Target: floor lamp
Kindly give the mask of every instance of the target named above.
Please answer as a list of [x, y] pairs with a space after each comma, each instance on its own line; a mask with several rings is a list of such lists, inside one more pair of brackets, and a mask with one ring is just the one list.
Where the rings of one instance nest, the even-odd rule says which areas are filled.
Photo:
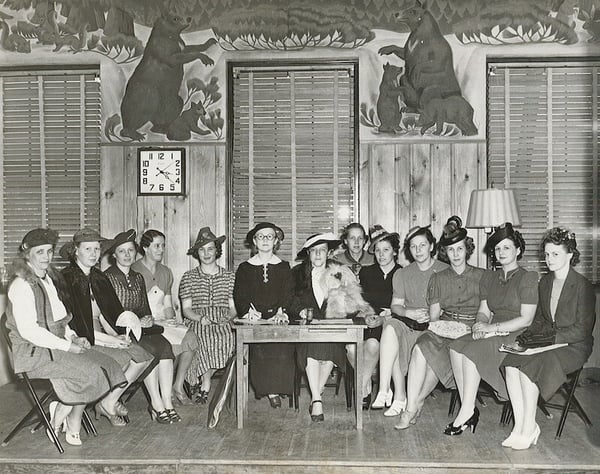
[[[521, 218], [514, 190], [510, 189], [502, 189], [490, 188], [481, 190], [473, 190], [470, 197], [469, 206], [466, 224], [466, 228], [483, 228], [486, 234], [486, 240], [491, 235], [493, 228], [507, 222], [511, 222], [514, 227], [521, 226]], [[486, 267], [490, 268], [489, 255]]]

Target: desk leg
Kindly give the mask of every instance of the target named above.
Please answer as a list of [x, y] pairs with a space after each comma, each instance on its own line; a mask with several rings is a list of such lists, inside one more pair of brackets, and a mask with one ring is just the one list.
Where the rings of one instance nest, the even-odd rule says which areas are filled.
[[362, 401], [363, 397], [362, 388], [362, 384], [364, 368], [363, 352], [364, 344], [362, 334], [360, 334], [360, 338], [356, 342], [356, 350], [355, 371], [356, 375], [355, 380], [355, 399], [356, 421], [357, 430], [363, 430], [363, 422]]
[[248, 416], [248, 405], [249, 383], [249, 344], [244, 344], [243, 350], [244, 358], [246, 362], [243, 366], [244, 370], [243, 376], [244, 384], [244, 394], [243, 398], [244, 402], [244, 417], [247, 418]]
[[244, 346], [242, 338], [238, 330], [236, 333], [236, 402], [237, 424], [237, 429], [242, 429], [244, 420], [244, 408], [245, 402], [244, 397], [248, 392], [244, 393], [245, 388], [244, 371]]

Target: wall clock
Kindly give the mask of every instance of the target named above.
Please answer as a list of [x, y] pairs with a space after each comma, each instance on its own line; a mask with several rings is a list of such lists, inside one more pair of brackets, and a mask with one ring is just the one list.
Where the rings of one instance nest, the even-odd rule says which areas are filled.
[[138, 195], [142, 196], [161, 195], [185, 195], [186, 170], [185, 153], [185, 148], [138, 148]]

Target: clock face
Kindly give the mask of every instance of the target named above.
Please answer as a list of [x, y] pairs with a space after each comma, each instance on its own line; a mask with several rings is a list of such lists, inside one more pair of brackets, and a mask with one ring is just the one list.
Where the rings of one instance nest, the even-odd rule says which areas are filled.
[[138, 195], [181, 195], [185, 194], [185, 150], [182, 148], [174, 149], [139, 149], [138, 154]]

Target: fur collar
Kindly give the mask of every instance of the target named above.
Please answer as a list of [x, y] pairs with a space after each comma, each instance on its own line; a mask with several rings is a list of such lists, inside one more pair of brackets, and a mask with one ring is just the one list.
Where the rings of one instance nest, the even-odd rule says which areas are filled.
[[[39, 277], [36, 276], [31, 266], [27, 262], [24, 258], [20, 257], [15, 259], [12, 263], [11, 272], [11, 281], [18, 277], [22, 278], [26, 281], [31, 285], [35, 285], [37, 282]], [[57, 273], [55, 269], [50, 265], [48, 269], [47, 274], [53, 281], [57, 281]]]

